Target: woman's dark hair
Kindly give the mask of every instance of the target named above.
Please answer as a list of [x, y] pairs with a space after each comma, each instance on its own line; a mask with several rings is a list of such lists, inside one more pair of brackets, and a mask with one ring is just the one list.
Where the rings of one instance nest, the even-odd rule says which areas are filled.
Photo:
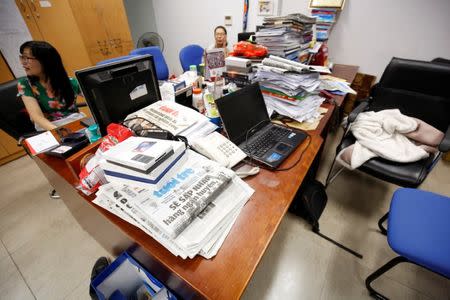
[[220, 25], [218, 26], [214, 29], [214, 33], [216, 33], [217, 29], [222, 29], [225, 33], [227, 36], [227, 31], [225, 27]]
[[[67, 73], [63, 65], [61, 57], [55, 48], [45, 41], [28, 41], [20, 46], [20, 53], [23, 54], [23, 51], [28, 48], [32, 54], [40, 63], [42, 67], [42, 70], [45, 76], [45, 80], [48, 80], [55, 95], [55, 96], [65, 100], [66, 108], [71, 107], [75, 99], [75, 95]], [[33, 83], [39, 81], [38, 76], [28, 76], [29, 80]]]

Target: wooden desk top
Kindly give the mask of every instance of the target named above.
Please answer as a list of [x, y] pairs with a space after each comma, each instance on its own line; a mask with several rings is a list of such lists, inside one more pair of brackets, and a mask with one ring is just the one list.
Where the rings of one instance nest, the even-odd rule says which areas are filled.
[[[319, 135], [312, 135], [308, 146], [306, 140], [280, 167], [287, 167], [293, 165], [303, 152], [300, 162], [289, 171], [279, 172], [274, 172], [263, 170], [257, 175], [245, 180], [248, 184], [254, 188], [255, 192], [243, 209], [226, 240], [216, 256], [209, 260], [199, 257], [184, 260], [173, 255], [152, 238], [132, 225], [90, 202], [94, 199], [94, 196], [86, 196], [78, 193], [102, 215], [114, 224], [132, 240], [136, 242], [145, 252], [167, 268], [172, 273], [186, 283], [200, 295], [206, 298], [215, 299], [237, 299], [242, 295], [257, 266], [295, 195], [299, 187], [321, 147], [323, 140]], [[36, 157], [43, 162], [71, 184], [77, 183], [64, 160], [40, 154]], [[157, 270], [153, 272], [158, 277]]]
[[[303, 154], [300, 162], [289, 171], [279, 172], [272, 172], [263, 170], [257, 175], [245, 180], [251, 187], [255, 189], [255, 193], [242, 210], [230, 233], [216, 256], [209, 260], [199, 257], [184, 260], [173, 255], [152, 238], [140, 230], [105, 210], [91, 203], [95, 196], [86, 196], [79, 193], [88, 203], [142, 248], [145, 252], [160, 264], [164, 266], [165, 270], [155, 269], [150, 270], [158, 277], [158, 272], [168, 271], [178, 279], [188, 284], [191, 289], [195, 290], [198, 296], [213, 299], [237, 299], [242, 295], [256, 268], [292, 201], [297, 191], [319, 151], [323, 142], [322, 136], [334, 109], [334, 104], [327, 103], [323, 105], [329, 109], [317, 129], [309, 132], [311, 136], [309, 146], [305, 142], [282, 164], [282, 168], [290, 166]], [[64, 161], [56, 158], [44, 155], [37, 155], [39, 159], [73, 186], [78, 183]], [[358, 67], [335, 64], [332, 74], [352, 82]], [[183, 291], [184, 287], [180, 287], [181, 291], [175, 290], [179, 295], [188, 297], [193, 293]], [[338, 105], [342, 104], [344, 97], [335, 100]], [[163, 276], [171, 281], [171, 277]]]

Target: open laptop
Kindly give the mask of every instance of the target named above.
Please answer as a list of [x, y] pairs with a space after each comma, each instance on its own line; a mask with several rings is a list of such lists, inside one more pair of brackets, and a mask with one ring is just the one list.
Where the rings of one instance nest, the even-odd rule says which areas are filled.
[[230, 140], [246, 153], [250, 157], [259, 162], [271, 168], [277, 168], [304, 140], [307, 136], [304, 132], [294, 129], [271, 123], [263, 97], [258, 83], [254, 83], [216, 100], [216, 104], [222, 120], [224, 128]]

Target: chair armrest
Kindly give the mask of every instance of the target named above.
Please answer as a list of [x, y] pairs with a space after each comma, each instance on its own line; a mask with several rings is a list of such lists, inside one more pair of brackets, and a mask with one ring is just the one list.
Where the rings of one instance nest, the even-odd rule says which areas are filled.
[[447, 152], [450, 151], [450, 126], [449, 126], [442, 141], [441, 142], [438, 147], [439, 151], [443, 152]]
[[348, 117], [348, 122], [350, 123], [354, 122], [358, 115], [360, 113], [367, 109], [369, 105], [369, 99], [365, 99], [351, 112], [350, 113]]

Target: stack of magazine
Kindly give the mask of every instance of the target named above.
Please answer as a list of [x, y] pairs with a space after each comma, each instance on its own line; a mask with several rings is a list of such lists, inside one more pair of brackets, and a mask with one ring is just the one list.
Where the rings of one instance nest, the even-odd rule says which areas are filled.
[[[114, 180], [100, 187], [93, 202], [144, 231], [175, 255], [186, 259], [200, 255], [208, 259], [216, 255], [237, 218], [242, 208], [255, 191], [244, 182], [232, 171], [190, 150], [184, 150], [182, 155], [184, 159], [180, 160], [169, 169], [172, 170], [162, 177], [157, 184], [137, 184], [129, 180]], [[172, 142], [166, 142], [175, 144], [170, 145], [166, 144], [158, 146], [158, 154], [154, 156], [154, 160], [167, 154], [173, 152], [170, 156], [176, 156], [179, 146]], [[164, 164], [152, 168], [149, 174], [154, 172]], [[147, 171], [153, 167], [146, 167]], [[119, 166], [113, 163], [109, 165]]]
[[313, 24], [315, 23], [315, 19], [301, 14], [289, 14], [291, 15], [276, 17], [268, 17], [264, 18], [263, 25], [255, 34], [257, 43], [266, 46], [270, 54], [293, 60], [304, 62], [308, 61], [309, 54], [308, 50], [313, 37]]
[[186, 148], [183, 142], [165, 140], [140, 137], [131, 137], [116, 145], [102, 154], [104, 159], [100, 161], [100, 166], [103, 170], [106, 178], [109, 182], [128, 183], [136, 185], [141, 185], [152, 184], [159, 186], [164, 183], [164, 178], [170, 175], [178, 165], [182, 164], [185, 159], [185, 152]]

